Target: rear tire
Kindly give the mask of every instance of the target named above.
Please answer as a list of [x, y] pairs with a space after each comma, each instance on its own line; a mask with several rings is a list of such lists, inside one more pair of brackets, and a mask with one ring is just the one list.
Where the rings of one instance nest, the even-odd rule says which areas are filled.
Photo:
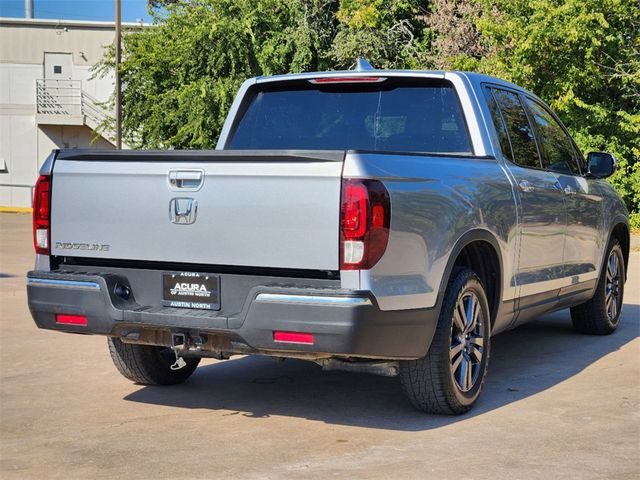
[[182, 383], [188, 379], [198, 366], [201, 358], [184, 358], [186, 365], [178, 370], [171, 370], [170, 366], [174, 363], [175, 358], [174, 354], [170, 348], [155, 346], [124, 343], [120, 339], [109, 337], [108, 341], [109, 351], [115, 366], [124, 377], [136, 383], [147, 385], [173, 385]]
[[590, 300], [571, 309], [571, 318], [575, 329], [580, 333], [598, 335], [607, 335], [612, 333], [616, 330], [620, 320], [623, 306], [624, 284], [626, 276], [623, 253], [619, 242], [614, 238], [610, 242], [605, 263], [600, 276], [594, 295]]
[[412, 404], [418, 409], [428, 413], [445, 414], [461, 414], [470, 410], [480, 394], [486, 374], [490, 348], [490, 314], [484, 287], [476, 274], [468, 268], [454, 270], [447, 286], [435, 334], [428, 352], [424, 358], [400, 362], [400, 377], [404, 390]]

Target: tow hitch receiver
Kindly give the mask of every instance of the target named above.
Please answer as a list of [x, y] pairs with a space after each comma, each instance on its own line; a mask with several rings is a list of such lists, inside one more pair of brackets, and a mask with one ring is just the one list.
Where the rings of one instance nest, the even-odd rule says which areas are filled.
[[183, 333], [172, 333], [172, 344], [171, 348], [175, 354], [176, 361], [170, 366], [171, 370], [178, 370], [186, 366], [186, 362], [183, 357], [183, 352], [195, 352], [200, 351], [202, 346], [205, 342], [203, 338], [199, 336], [191, 337]]
[[186, 335], [181, 333], [173, 333], [172, 336], [172, 349], [175, 355], [175, 361], [170, 367], [171, 370], [178, 370], [186, 366], [186, 362], [179, 353], [186, 349], [186, 345], [187, 339]]

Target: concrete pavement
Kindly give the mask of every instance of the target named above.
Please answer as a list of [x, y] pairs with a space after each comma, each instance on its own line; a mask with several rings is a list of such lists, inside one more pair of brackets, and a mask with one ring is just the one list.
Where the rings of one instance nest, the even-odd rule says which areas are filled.
[[267, 358], [243, 357], [222, 362], [205, 360], [187, 384], [169, 388], [136, 386], [120, 376], [111, 363], [104, 337], [82, 336], [37, 330], [27, 310], [24, 274], [34, 263], [29, 215], [0, 214], [0, 477], [4, 479], [54, 478], [75, 479], [95, 478], [268, 479], [338, 478], [343, 479], [640, 479], [640, 253], [633, 253], [622, 324], [615, 334], [603, 338], [575, 334], [565, 310], [495, 337], [486, 387], [475, 410], [461, 417], [437, 417], [417, 413], [406, 401], [395, 379], [337, 372], [323, 372], [316, 365], [299, 361], [275, 362]]

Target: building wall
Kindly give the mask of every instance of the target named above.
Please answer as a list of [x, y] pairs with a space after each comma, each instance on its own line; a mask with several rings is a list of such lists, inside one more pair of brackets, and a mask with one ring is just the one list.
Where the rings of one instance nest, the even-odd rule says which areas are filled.
[[[69, 53], [73, 56], [72, 79], [81, 81], [83, 91], [102, 102], [107, 101], [114, 90], [114, 78], [110, 75], [104, 78], [93, 78], [91, 69], [103, 57], [104, 49], [114, 41], [114, 25], [107, 22], [90, 22], [13, 19], [0, 18], [0, 206], [31, 207], [31, 185], [35, 184], [40, 166], [53, 148], [114, 148], [111, 143], [99, 137], [87, 126], [73, 125], [38, 125], [36, 121], [36, 80], [44, 77], [43, 65], [45, 52], [58, 53]], [[140, 28], [137, 24], [126, 24], [125, 29]]]

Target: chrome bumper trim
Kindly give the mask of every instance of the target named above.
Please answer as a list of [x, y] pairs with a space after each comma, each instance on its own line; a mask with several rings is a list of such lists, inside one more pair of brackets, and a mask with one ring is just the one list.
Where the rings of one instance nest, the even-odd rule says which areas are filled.
[[361, 297], [322, 296], [320, 295], [299, 295], [287, 294], [261, 293], [256, 296], [256, 301], [260, 302], [275, 303], [315, 304], [319, 305], [340, 306], [350, 306], [371, 305], [371, 301], [367, 298]]
[[100, 284], [92, 282], [52, 279], [36, 278], [27, 278], [27, 285], [42, 286], [46, 287], [63, 288], [86, 290], [100, 290]]

